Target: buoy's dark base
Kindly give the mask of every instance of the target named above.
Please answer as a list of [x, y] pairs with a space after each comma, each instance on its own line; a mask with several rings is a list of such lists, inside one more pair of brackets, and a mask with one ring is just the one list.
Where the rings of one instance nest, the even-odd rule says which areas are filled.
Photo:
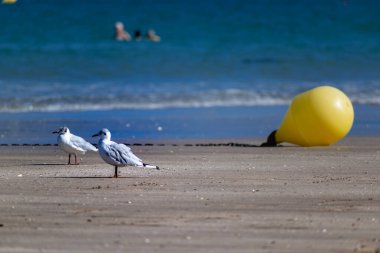
[[268, 141], [263, 143], [259, 146], [264, 147], [276, 147], [277, 145], [276, 139], [275, 136], [277, 130], [275, 130], [268, 136], [267, 140]]

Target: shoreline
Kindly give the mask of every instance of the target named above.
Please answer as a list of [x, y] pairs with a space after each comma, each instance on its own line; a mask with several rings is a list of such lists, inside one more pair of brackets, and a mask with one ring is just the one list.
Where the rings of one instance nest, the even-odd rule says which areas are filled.
[[380, 137], [372, 138], [347, 138], [333, 146], [308, 148], [292, 146], [269, 148], [176, 146], [132, 146], [132, 150], [145, 161], [163, 167], [160, 171], [126, 167], [120, 169], [120, 179], [109, 178], [113, 172], [112, 166], [105, 164], [97, 154], [89, 154], [83, 157], [79, 166], [66, 166], [67, 156], [58, 147], [50, 146], [24, 147], [20, 146], [8, 147], [0, 146], [0, 215], [0, 252], [152, 252], [270, 252], [377, 252], [380, 248], [380, 238], [377, 233], [380, 222], [380, 176], [378, 165], [380, 158]]
[[[209, 141], [222, 140], [237, 140], [254, 139], [266, 139], [269, 134], [280, 125], [288, 106], [254, 106], [249, 107], [201, 108], [193, 108], [181, 109], [177, 108], [154, 110], [127, 110], [75, 112], [25, 113], [0, 113], [0, 143], [19, 144], [27, 143], [32, 144], [36, 143], [43, 144], [55, 143], [57, 137], [50, 133], [63, 126], [68, 126], [71, 132], [84, 138], [91, 142], [97, 141], [91, 138], [92, 134], [105, 127], [111, 131], [113, 140], [122, 140], [126, 143], [181, 140], [205, 140]], [[355, 118], [353, 126], [348, 136], [379, 136], [380, 130], [380, 111], [377, 106], [363, 105], [355, 105]]]
[[[140, 147], [163, 147], [167, 146], [178, 147], [235, 147], [258, 148], [267, 148], [259, 146], [266, 141], [266, 137], [261, 138], [225, 138], [203, 139], [133, 139], [135, 140], [111, 139], [114, 141], [133, 147], [133, 146]], [[328, 146], [303, 147], [305, 148], [326, 148], [344, 145], [355, 145], [355, 142], [360, 142], [362, 146], [364, 142], [373, 143], [373, 140], [380, 139], [380, 136], [347, 136]], [[0, 147], [58, 147], [58, 143], [0, 143]], [[290, 147], [292, 146], [302, 148], [302, 147], [291, 143], [283, 142], [276, 147]], [[97, 142], [89, 142], [96, 147]]]

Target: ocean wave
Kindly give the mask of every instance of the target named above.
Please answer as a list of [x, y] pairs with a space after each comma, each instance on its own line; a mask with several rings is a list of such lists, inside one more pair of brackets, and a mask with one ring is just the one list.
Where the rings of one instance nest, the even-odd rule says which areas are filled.
[[228, 100], [205, 100], [179, 101], [181, 100], [173, 101], [151, 102], [119, 102], [97, 103], [87, 103], [83, 102], [73, 103], [53, 103], [45, 105], [35, 105], [31, 104], [8, 106], [5, 105], [0, 108], [0, 112], [52, 112], [75, 111], [98, 111], [107, 110], [130, 109], [149, 109], [182, 108], [191, 108], [214, 107], [225, 107], [248, 106], [284, 105], [289, 103], [289, 101], [277, 98], [259, 98], [261, 99], [249, 100], [230, 99]]
[[[293, 97], [289, 95], [270, 94], [262, 95], [255, 92], [238, 90], [239, 89], [229, 89], [222, 92], [210, 92], [174, 96], [173, 94], [150, 94], [149, 96], [119, 97], [114, 95], [105, 97], [72, 97], [68, 96], [52, 97], [35, 97], [31, 100], [5, 100], [0, 98], [0, 112], [9, 112], [13, 113], [22, 112], [52, 112], [75, 111], [96, 111], [126, 109], [146, 109], [185, 108], [220, 107], [257, 106], [289, 105]], [[375, 94], [348, 94], [352, 102], [357, 104], [380, 105], [380, 96]]]

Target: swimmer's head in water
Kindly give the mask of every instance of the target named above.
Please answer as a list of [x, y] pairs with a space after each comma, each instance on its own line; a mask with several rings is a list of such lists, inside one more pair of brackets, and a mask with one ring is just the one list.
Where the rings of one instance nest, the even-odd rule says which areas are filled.
[[121, 22], [116, 22], [115, 24], [115, 28], [119, 29], [123, 29], [124, 27], [123, 23]]

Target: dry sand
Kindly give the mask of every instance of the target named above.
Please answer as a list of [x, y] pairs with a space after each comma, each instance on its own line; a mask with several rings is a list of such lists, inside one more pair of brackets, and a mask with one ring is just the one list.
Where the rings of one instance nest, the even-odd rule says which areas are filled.
[[270, 148], [167, 146], [133, 146], [133, 150], [147, 162], [153, 162], [163, 168], [159, 171], [127, 167], [120, 169], [121, 179], [107, 178], [113, 174], [113, 168], [105, 163], [95, 154], [84, 156], [80, 166], [66, 166], [67, 156], [57, 147], [0, 147], [0, 252], [380, 252], [380, 138], [349, 138], [331, 147], [306, 148], [294, 147]]

